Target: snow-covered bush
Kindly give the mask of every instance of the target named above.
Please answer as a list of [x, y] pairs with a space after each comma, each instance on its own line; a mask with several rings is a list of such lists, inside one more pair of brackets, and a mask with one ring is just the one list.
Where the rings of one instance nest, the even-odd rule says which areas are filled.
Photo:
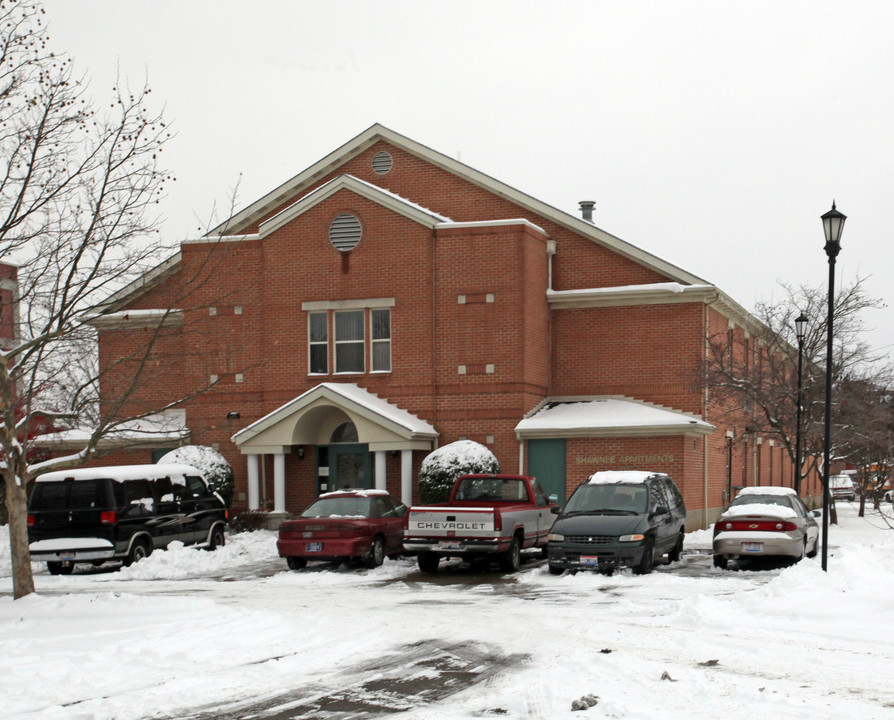
[[485, 446], [471, 440], [461, 440], [446, 445], [432, 452], [423, 460], [419, 475], [419, 489], [421, 501], [425, 503], [447, 502], [456, 479], [461, 475], [476, 473], [500, 473], [499, 463], [491, 451]]
[[230, 506], [234, 492], [234, 474], [232, 468], [225, 458], [211, 447], [190, 445], [180, 447], [166, 454], [159, 459], [158, 463], [182, 463], [190, 465], [199, 470], [208, 482], [211, 489], [220, 494], [227, 506]]

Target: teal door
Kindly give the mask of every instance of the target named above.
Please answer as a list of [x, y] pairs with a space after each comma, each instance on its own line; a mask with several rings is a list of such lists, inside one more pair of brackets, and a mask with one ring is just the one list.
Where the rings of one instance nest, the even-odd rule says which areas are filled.
[[566, 499], [566, 439], [541, 439], [528, 441], [528, 473], [536, 477], [548, 495], [557, 497], [559, 505], [564, 506]]
[[335, 444], [328, 447], [329, 464], [329, 487], [330, 491], [345, 489], [370, 489], [374, 487], [374, 482], [371, 455], [366, 444]]

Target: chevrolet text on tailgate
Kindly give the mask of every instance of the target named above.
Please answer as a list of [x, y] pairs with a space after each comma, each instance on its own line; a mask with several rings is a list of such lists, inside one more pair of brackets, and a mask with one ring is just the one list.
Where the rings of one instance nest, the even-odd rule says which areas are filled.
[[457, 556], [467, 559], [488, 555], [498, 557], [504, 571], [513, 572], [519, 568], [521, 550], [528, 548], [546, 548], [548, 534], [559, 508], [550, 500], [536, 479], [529, 476], [480, 474], [462, 476], [457, 479], [448, 502], [443, 504], [411, 507], [406, 516], [404, 534], [404, 550], [416, 553], [420, 570], [429, 573], [436, 572], [441, 557]]

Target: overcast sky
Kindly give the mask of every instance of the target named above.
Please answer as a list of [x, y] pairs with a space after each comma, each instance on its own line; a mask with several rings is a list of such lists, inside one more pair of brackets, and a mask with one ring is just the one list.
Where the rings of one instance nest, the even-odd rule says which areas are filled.
[[[847, 219], [835, 275], [846, 283], [867, 275], [869, 293], [890, 302], [893, 296], [894, 120], [894, 3], [802, 1], [698, 2], [453, 0], [448, 2], [303, 0], [46, 0], [53, 49], [70, 53], [98, 99], [106, 100], [117, 71], [137, 88], [147, 77], [177, 135], [166, 150], [166, 166], [178, 176], [164, 207], [168, 239], [192, 237], [211, 220], [214, 205], [225, 209], [238, 182], [240, 209], [377, 122], [552, 205], [577, 215], [578, 200], [595, 199], [597, 226], [717, 285], [746, 307], [782, 295], [778, 283], [822, 285], [829, 276], [820, 217], [835, 200]], [[894, 346], [894, 307], [866, 314], [872, 346], [890, 351]]]

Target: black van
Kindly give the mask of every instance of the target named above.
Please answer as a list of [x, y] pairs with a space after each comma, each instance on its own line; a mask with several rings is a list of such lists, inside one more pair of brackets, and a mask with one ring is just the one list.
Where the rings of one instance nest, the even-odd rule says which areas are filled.
[[667, 474], [636, 471], [609, 471], [596, 473], [577, 488], [556, 520], [548, 537], [548, 558], [550, 574], [560, 574], [566, 570], [586, 570], [610, 571], [627, 566], [642, 575], [651, 572], [654, 560], [666, 554], [672, 562], [679, 561], [682, 552], [686, 520], [686, 511], [682, 496], [673, 480]]
[[28, 506], [29, 549], [32, 561], [46, 561], [50, 574], [70, 574], [78, 561], [99, 565], [108, 560], [118, 560], [128, 565], [147, 556], [157, 547], [166, 547], [172, 540], [213, 549], [224, 544], [228, 511], [222, 498], [212, 490], [196, 468], [182, 463], [85, 468], [52, 472], [40, 476], [35, 480]]

